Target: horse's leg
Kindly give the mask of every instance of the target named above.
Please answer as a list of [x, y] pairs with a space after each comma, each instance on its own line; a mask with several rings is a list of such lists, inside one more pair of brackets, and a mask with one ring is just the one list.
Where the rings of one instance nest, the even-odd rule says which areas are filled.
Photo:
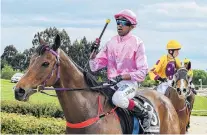
[[193, 107], [195, 98], [195, 94], [193, 93], [188, 97], [187, 98], [188, 102], [189, 100], [190, 105], [189, 116], [188, 123], [186, 127], [186, 130], [187, 132], [190, 127], [190, 118]]

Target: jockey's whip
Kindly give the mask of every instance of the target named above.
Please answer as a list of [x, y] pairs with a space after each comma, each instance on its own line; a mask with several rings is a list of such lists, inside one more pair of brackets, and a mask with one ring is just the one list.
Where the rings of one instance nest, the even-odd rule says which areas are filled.
[[105, 30], [110, 22], [110, 19], [107, 19], [103, 29], [99, 37], [100, 38], [96, 38], [95, 44], [96, 42], [95, 47], [92, 51], [93, 52], [98, 50], [100, 43], [102, 37], [105, 31]]
[[[100, 41], [105, 31], [105, 30], [110, 22], [110, 19], [107, 19], [103, 29], [98, 39], [97, 37], [95, 42], [98, 43], [95, 49], [93, 49], [92, 53], [93, 53], [98, 50]], [[87, 70], [87, 66], [89, 62], [89, 59], [85, 65], [84, 70], [88, 71]]]
[[107, 18], [106, 23], [99, 37], [99, 39], [100, 41], [102, 37], [104, 32], [105, 32], [106, 27], [107, 27], [110, 22], [110, 19], [108, 19]]

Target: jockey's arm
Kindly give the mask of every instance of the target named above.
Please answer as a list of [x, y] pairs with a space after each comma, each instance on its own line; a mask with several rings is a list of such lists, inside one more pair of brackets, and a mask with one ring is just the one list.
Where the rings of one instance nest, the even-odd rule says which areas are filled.
[[181, 61], [177, 58], [175, 58], [176, 62], [175, 61], [176, 65], [176, 69], [178, 69], [182, 67]]
[[124, 80], [131, 80], [135, 81], [140, 82], [144, 81], [147, 73], [148, 69], [147, 59], [145, 53], [145, 48], [143, 42], [140, 42], [139, 47], [137, 49], [135, 57], [136, 68], [137, 70], [133, 72], [129, 72], [129, 74], [126, 74], [122, 76]]
[[160, 77], [162, 76], [158, 74], [161, 73], [162, 68], [164, 60], [164, 57], [161, 57], [156, 63], [153, 67], [149, 72], [149, 76], [151, 80], [158, 80], [159, 76]]
[[105, 46], [97, 55], [95, 54], [90, 54], [95, 56], [90, 58], [92, 59], [89, 60], [89, 64], [91, 71], [92, 71], [94, 72], [107, 66], [108, 62], [107, 53], [107, 46]]

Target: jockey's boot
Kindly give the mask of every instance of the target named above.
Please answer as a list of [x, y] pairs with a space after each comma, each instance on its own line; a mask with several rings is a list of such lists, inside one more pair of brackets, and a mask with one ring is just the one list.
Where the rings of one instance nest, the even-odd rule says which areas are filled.
[[151, 110], [148, 110], [152, 108], [145, 108], [143, 104], [142, 103], [138, 101], [134, 101], [135, 105], [133, 110], [132, 111], [136, 114], [134, 115], [141, 119], [143, 123], [141, 124], [143, 124], [143, 128], [146, 129], [148, 129], [150, 126], [152, 118], [152, 114]]

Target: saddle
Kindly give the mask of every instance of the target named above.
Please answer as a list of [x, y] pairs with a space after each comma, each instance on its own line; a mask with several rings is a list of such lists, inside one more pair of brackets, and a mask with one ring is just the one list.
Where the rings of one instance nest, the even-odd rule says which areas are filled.
[[[122, 129], [123, 134], [159, 134], [159, 128], [160, 123], [159, 122], [158, 115], [153, 107], [152, 109], [153, 111], [154, 109], [153, 116], [154, 114], [153, 119], [151, 123], [155, 125], [154, 130], [152, 125], [152, 129], [148, 130], [143, 129], [142, 127], [143, 127], [141, 123], [143, 123], [142, 122], [141, 118], [136, 117], [136, 113], [135, 115], [134, 112], [130, 111], [127, 109], [119, 108], [119, 106], [116, 110], [116, 112], [119, 118]], [[115, 92], [115, 90], [110, 87], [102, 87], [104, 88], [94, 89], [91, 90], [95, 91], [100, 92], [108, 98], [108, 101], [112, 107], [116, 107], [115, 106], [112, 102], [112, 97]], [[95, 77], [91, 74], [88, 72], [84, 72], [84, 77], [87, 84], [91, 87], [99, 86], [102, 84], [98, 82], [97, 82]], [[151, 102], [146, 98], [140, 95], [140, 96], [135, 98], [134, 100], [137, 100], [145, 105], [150, 105], [152, 108], [153, 106]]]

